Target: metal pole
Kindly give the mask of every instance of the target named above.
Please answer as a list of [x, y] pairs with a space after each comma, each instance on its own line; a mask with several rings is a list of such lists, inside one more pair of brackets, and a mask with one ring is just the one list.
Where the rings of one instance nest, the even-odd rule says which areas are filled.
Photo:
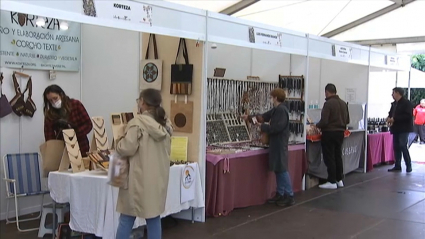
[[411, 66], [409, 70], [408, 86], [408, 99], [410, 102], [411, 98]]
[[371, 47], [369, 47], [368, 64], [367, 79], [366, 98], [365, 116], [364, 119], [364, 132], [365, 136], [364, 151], [364, 161], [363, 172], [366, 173], [367, 171], [367, 160], [368, 160], [367, 156], [368, 134], [367, 128], [368, 110], [369, 91], [370, 73], [371, 68], [370, 63], [371, 51]]
[[[306, 157], [308, 157], [307, 150], [306, 128], [307, 124], [307, 119], [309, 96], [309, 87], [308, 89], [309, 83], [309, 61], [310, 57], [309, 52], [309, 47], [310, 41], [309, 34], [306, 34], [307, 41], [307, 45], [306, 64], [305, 72], [304, 87], [304, 97], [305, 107], [304, 111], [305, 111], [303, 122], [304, 126], [304, 133], [305, 139], [304, 143], [305, 147], [305, 153]], [[308, 176], [304, 175], [303, 180], [303, 189], [306, 190], [307, 188], [307, 177]]]

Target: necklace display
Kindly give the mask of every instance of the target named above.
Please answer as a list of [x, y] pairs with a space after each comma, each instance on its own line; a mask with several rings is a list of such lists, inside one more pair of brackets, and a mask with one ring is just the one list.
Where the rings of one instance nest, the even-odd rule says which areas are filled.
[[[97, 129], [104, 129], [104, 125], [105, 123], [104, 119], [100, 118], [92, 118], [92, 122], [93, 122]], [[100, 121], [101, 121], [101, 123], [97, 122]]]

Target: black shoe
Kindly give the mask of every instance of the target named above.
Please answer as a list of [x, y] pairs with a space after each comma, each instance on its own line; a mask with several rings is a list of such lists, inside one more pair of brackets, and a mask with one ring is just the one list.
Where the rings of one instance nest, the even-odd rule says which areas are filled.
[[420, 142], [420, 145], [424, 145], [425, 143], [425, 142]]
[[407, 173], [411, 173], [412, 172], [412, 168], [410, 167], [409, 166], [406, 170]]
[[276, 193], [276, 194], [273, 198], [268, 200], [267, 203], [270, 204], [274, 204], [283, 199], [285, 197], [283, 196], [278, 193]]
[[286, 196], [284, 197], [280, 200], [276, 202], [277, 206], [284, 207], [286, 207], [291, 206], [295, 204], [295, 201], [293, 196]]
[[391, 169], [388, 169], [388, 172], [400, 172], [403, 170], [400, 168], [395, 167]]

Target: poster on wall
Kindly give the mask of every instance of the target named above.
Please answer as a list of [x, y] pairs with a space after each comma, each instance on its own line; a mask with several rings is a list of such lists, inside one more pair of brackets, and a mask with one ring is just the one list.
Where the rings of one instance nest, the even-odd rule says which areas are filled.
[[0, 54], [1, 66], [12, 68], [21, 68], [43, 70], [70, 71], [79, 71], [81, 48], [80, 23], [71, 22], [67, 22], [68, 29], [65, 30], [63, 23], [60, 20], [52, 18], [45, 18], [45, 25], [41, 27], [37, 26], [36, 22], [39, 17], [35, 15], [25, 14], [16, 12], [4, 11], [2, 9], [0, 19]]
[[93, 0], [82, 0], [83, 4], [84, 14], [88, 16], [126, 21], [134, 23], [140, 23], [147, 24], [152, 27], [152, 6], [146, 5], [142, 3], [134, 1], [126, 0], [128, 1], [115, 1]]
[[195, 199], [195, 186], [196, 180], [195, 182], [197, 175], [196, 176], [197, 168], [197, 164], [195, 163], [194, 163], [186, 165], [182, 170], [181, 177], [181, 195], [180, 193], [181, 199], [181, 204], [186, 203], [184, 202], [189, 202]]
[[345, 97], [347, 102], [349, 103], [353, 103], [357, 102], [356, 93], [357, 89], [355, 88], [346, 88], [346, 90]]
[[257, 44], [262, 44], [275, 46], [282, 47], [282, 33], [276, 32], [275, 32], [268, 30], [251, 27], [249, 27], [249, 42]]

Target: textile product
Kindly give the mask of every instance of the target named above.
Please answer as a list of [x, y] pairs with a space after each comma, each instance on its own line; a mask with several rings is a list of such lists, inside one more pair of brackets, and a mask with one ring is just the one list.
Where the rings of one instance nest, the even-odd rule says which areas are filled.
[[[276, 193], [276, 178], [274, 173], [269, 171], [268, 162], [268, 150], [257, 150], [237, 154], [227, 155], [215, 155], [207, 154], [206, 191], [206, 212], [207, 216], [225, 216], [235, 209], [251, 206], [262, 205]], [[302, 190], [302, 181], [306, 168], [304, 145], [298, 145], [296, 146], [290, 146], [288, 154], [289, 158], [288, 169], [291, 179], [294, 193]], [[228, 162], [230, 166], [230, 173], [223, 174]]]
[[[85, 153], [89, 152], [89, 141], [86, 134], [89, 134], [93, 127], [91, 120], [85, 108], [81, 102], [74, 99], [70, 99], [71, 111], [69, 116], [68, 121], [75, 131], [77, 135], [77, 138], [82, 156], [82, 157], [86, 157], [88, 155]], [[54, 139], [63, 139], [62, 132], [56, 132], [55, 126], [56, 122], [45, 118], [44, 125], [44, 132], [46, 141]]]
[[368, 144], [367, 148], [368, 152], [367, 161], [367, 172], [372, 171], [374, 165], [386, 162], [394, 162], [393, 146], [392, 135], [388, 132], [384, 133], [368, 134]]
[[[343, 173], [346, 174], [355, 170], [363, 166], [364, 162], [364, 152], [365, 148], [364, 141], [364, 131], [352, 131], [349, 137], [344, 138], [343, 145]], [[313, 142], [307, 141], [307, 151], [308, 173], [313, 176], [323, 179], [327, 179], [328, 176], [327, 169], [322, 158], [322, 151], [320, 142]]]
[[[59, 203], [70, 202], [70, 213], [71, 215], [70, 226], [72, 230], [93, 234], [104, 239], [115, 239], [120, 214], [116, 210], [116, 206], [118, 198], [118, 188], [114, 188], [107, 184], [107, 177], [106, 172], [96, 171], [87, 171], [74, 174], [67, 172], [52, 172], [49, 174], [48, 183], [52, 199]], [[200, 208], [204, 207], [203, 195], [199, 170], [197, 173], [195, 193], [195, 200], [180, 205], [180, 184], [181, 172], [185, 165], [175, 165], [170, 168], [170, 174], [165, 211], [161, 216], [162, 217], [177, 213], [190, 208]], [[137, 218], [134, 227], [135, 228], [145, 224], [144, 219]]]

